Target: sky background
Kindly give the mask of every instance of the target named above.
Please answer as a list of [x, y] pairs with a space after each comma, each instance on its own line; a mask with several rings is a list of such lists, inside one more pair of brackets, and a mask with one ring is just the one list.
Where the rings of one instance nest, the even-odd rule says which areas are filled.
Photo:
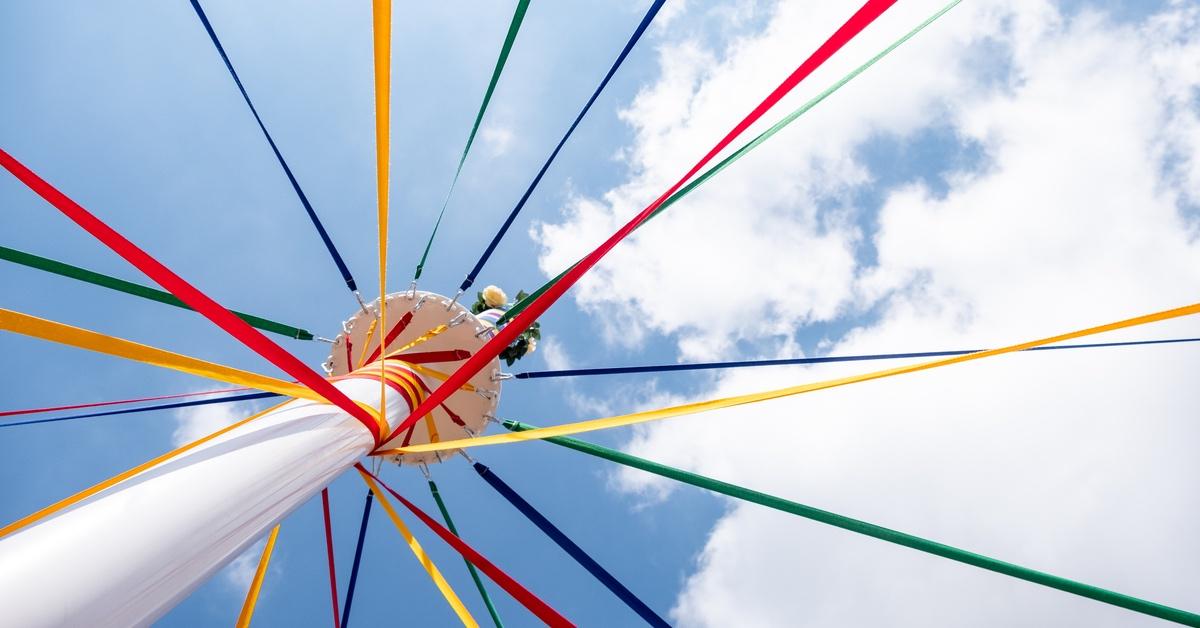
[[[1200, 283], [1200, 11], [1197, 2], [966, 1], [927, 31], [628, 240], [542, 319], [544, 342], [520, 369], [966, 348], [1006, 344], [1195, 302]], [[1175, 346], [1021, 355], [587, 437], [598, 442], [771, 493], [1189, 610], [1200, 610], [1200, 474], [1196, 348]], [[9, 2], [0, 13], [0, 146], [223, 304], [332, 336], [355, 306], [189, 4], [180, 2]], [[1127, 612], [663, 481], [542, 442], [475, 453], [659, 612], [687, 625], [1154, 625]], [[848, 3], [669, 2], [566, 147], [478, 281], [532, 291], [654, 199], [854, 10]], [[367, 295], [376, 281], [370, 10], [368, 2], [209, 2], [203, 5], [265, 121]], [[422, 288], [451, 293], [619, 51], [649, 3], [533, 2], [423, 275]], [[507, 3], [395, 3], [390, 288], [406, 287], [451, 176], [512, 14]], [[248, 404], [13, 428], [0, 435], [0, 519], [13, 520], [257, 408]], [[569, 617], [586, 625], [636, 625], [637, 618], [457, 460], [433, 469], [464, 538]], [[1, 306], [262, 373], [279, 373], [193, 313], [5, 264]], [[508, 382], [501, 415], [550, 424], [815, 380], [874, 367], [842, 365], [716, 373]], [[17, 365], [0, 386], [4, 409], [216, 388], [188, 376], [3, 333], [0, 351]], [[329, 615], [319, 500], [285, 520], [254, 625], [320, 625]], [[451, 625], [453, 616], [381, 512], [375, 509], [354, 607], [355, 622], [401, 616], [414, 625]], [[0, 244], [140, 282], [138, 273], [8, 175], [0, 176]], [[901, 2], [764, 118], [770, 125], [940, 7], [923, 0]], [[256, 553], [225, 570], [161, 620], [164, 626], [226, 624], [236, 619]], [[365, 489], [353, 476], [331, 485], [340, 583], [346, 582]], [[418, 536], [478, 619], [487, 619], [457, 556], [414, 524]], [[1200, 336], [1200, 322], [1184, 319], [1103, 339]], [[405, 468], [384, 477], [428, 510], [435, 508], [418, 473]], [[492, 586], [505, 622], [530, 626], [534, 618]], [[314, 367], [326, 357], [321, 343], [280, 340]]]

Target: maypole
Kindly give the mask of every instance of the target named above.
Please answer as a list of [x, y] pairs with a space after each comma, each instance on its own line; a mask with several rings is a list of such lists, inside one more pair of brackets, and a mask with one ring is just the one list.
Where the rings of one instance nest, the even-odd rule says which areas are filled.
[[[6, 624], [23, 626], [92, 625], [141, 625], [153, 622], [376, 446], [373, 437], [353, 416], [335, 406], [306, 400], [290, 400], [181, 455], [164, 460], [109, 489], [48, 515], [0, 540], [0, 583]], [[379, 395], [376, 379], [353, 375], [334, 384], [353, 401], [375, 408]], [[388, 415], [398, 419], [411, 409], [414, 399], [399, 392], [400, 386], [395, 382], [387, 391]]]
[[[668, 623], [492, 470], [460, 449], [539, 439], [749, 502], [966, 564], [1182, 624], [1200, 627], [1200, 615], [1039, 571], [573, 439], [567, 435], [638, 424], [866, 382], [1016, 352], [1196, 342], [1195, 338], [1062, 345], [1065, 341], [1200, 313], [1199, 303], [994, 349], [613, 367], [500, 373], [498, 356], [513, 364], [537, 338], [537, 318], [625, 237], [758, 146], [959, 3], [954, 0], [876, 56], [705, 171], [700, 171], [798, 84], [896, 2], [867, 0], [860, 9], [673, 185], [602, 244], [534, 293], [511, 305], [501, 290], [489, 285], [470, 309], [458, 304], [561, 149], [665, 1], [655, 0], [628, 43], [452, 298], [418, 290], [416, 283], [530, 1], [519, 0], [495, 69], [408, 292], [386, 294], [390, 147], [391, 0], [372, 0], [380, 299], [368, 305], [251, 101], [198, 0], [190, 1], [360, 308], [342, 326], [342, 333], [330, 341], [303, 329], [225, 308], [1, 149], [0, 164], [66, 216], [166, 289], [161, 290], [1, 246], [0, 259], [198, 312], [294, 379], [285, 381], [0, 308], [0, 329], [222, 381], [244, 388], [4, 411], [0, 417], [190, 397], [253, 388], [265, 392], [0, 424], [5, 427], [278, 396], [291, 399], [160, 456], [0, 528], [0, 608], [6, 625], [149, 625], [270, 530], [237, 626], [249, 626], [283, 518], [320, 491], [334, 628], [347, 627], [371, 504], [376, 500], [463, 625], [478, 624], [393, 506], [394, 499], [462, 557], [496, 626], [502, 625], [478, 572], [482, 572], [548, 626], [571, 626], [571, 622], [509, 576], [460, 537], [426, 466], [461, 453], [491, 487], [651, 626]], [[541, 428], [495, 418], [502, 380], [915, 358], [939, 359], [783, 388]], [[341, 618], [327, 484], [353, 466], [369, 488]], [[440, 524], [378, 477], [383, 460], [421, 467], [447, 526]], [[332, 344], [323, 378], [260, 331]], [[488, 420], [502, 424], [513, 432], [483, 436]], [[371, 454], [374, 473], [361, 463]]]
[[[148, 363], [273, 390], [294, 398], [142, 465], [0, 529], [0, 602], [6, 623], [23, 626], [96, 625], [143, 625], [153, 622], [332, 481], [378, 448], [435, 443], [441, 438], [456, 440], [482, 433], [500, 398], [499, 361], [456, 390], [421, 426], [383, 443], [354, 415], [304, 387], [0, 309], [0, 327]], [[356, 310], [332, 345], [325, 381], [359, 410], [372, 418], [391, 417], [389, 424], [373, 426], [380, 432], [392, 431], [457, 364], [481, 348], [496, 330], [441, 294], [392, 294], [371, 305], [372, 314]], [[387, 332], [373, 333], [374, 312], [404, 310]], [[442, 453], [394, 457], [396, 463], [439, 463]], [[53, 603], [47, 603], [45, 591], [55, 591]], [[384, 407], [380, 408], [380, 386], [384, 386]]]

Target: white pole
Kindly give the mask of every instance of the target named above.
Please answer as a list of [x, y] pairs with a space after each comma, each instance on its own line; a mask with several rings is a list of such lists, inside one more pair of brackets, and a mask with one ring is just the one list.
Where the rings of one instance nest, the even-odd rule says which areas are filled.
[[[156, 620], [280, 521], [368, 453], [374, 444], [368, 431], [353, 417], [332, 405], [293, 400], [280, 408], [125, 481], [66, 510], [0, 540], [0, 624], [27, 627], [54, 626], [124, 626], [148, 624]], [[347, 379], [334, 384], [352, 399], [378, 407], [381, 386], [377, 380]], [[387, 392], [387, 417], [394, 426], [412, 411], [405, 399], [389, 388]]]

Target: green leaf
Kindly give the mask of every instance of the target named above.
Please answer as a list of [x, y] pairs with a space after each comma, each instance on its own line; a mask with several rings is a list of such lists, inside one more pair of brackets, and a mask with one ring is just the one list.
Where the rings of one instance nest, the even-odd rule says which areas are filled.
[[488, 309], [485, 301], [482, 292], [477, 292], [477, 298], [473, 305], [472, 305], [470, 309], [473, 314], [478, 314]]

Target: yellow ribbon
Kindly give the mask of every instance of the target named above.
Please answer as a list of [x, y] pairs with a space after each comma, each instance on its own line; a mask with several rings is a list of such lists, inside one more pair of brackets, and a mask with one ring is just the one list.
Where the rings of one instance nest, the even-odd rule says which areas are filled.
[[[440, 380], [444, 382], [449, 378], [448, 374], [442, 372], [422, 365], [405, 363], [409, 368], [418, 373], [424, 375]], [[477, 388], [468, 382], [461, 385], [459, 389], [470, 392], [474, 392]]]
[[24, 335], [187, 373], [232, 384], [304, 399], [325, 403], [325, 399], [305, 386], [187, 356], [80, 328], [0, 308], [0, 329]]
[[1063, 334], [995, 349], [845, 377], [762, 392], [686, 404], [658, 409], [519, 432], [505, 433], [482, 437], [430, 443], [377, 451], [373, 455], [388, 455], [427, 452], [541, 439], [575, 434], [647, 422], [768, 400], [941, 367], [1019, 351], [1097, 334], [1200, 313], [1200, 303], [1172, 309]]
[[161, 455], [77, 493], [14, 522], [0, 529], [0, 538], [58, 512], [107, 489], [129, 478], [137, 475], [163, 462], [167, 461], [265, 415], [285, 404], [281, 403], [194, 441]]
[[407, 543], [415, 556], [454, 611], [464, 626], [478, 628], [478, 624], [442, 575], [431, 559], [400, 518], [385, 495], [371, 478], [360, 469], [356, 469], [367, 484], [372, 492]]
[[[390, 380], [402, 386], [412, 394], [412, 398], [418, 405], [424, 398], [424, 390], [413, 374], [409, 371], [397, 368], [395, 364], [387, 364], [385, 370]], [[430, 442], [438, 442], [440, 438], [432, 413], [426, 415], [425, 422]], [[404, 364], [409, 367], [414, 366], [406, 363]]]
[[[376, 130], [377, 195], [379, 278], [379, 326], [382, 334], [386, 334], [386, 280], [389, 208], [390, 142], [390, 78], [392, 10], [391, 0], [373, 0], [372, 5]], [[381, 376], [380, 387], [380, 405], [382, 418], [386, 424], [386, 385]]]
[[390, 81], [391, 41], [391, 0], [372, 0], [376, 133], [377, 189], [378, 207], [379, 272], [380, 296], [386, 295], [386, 273], [389, 199], [390, 123]]
[[440, 441], [440, 436], [437, 430], [433, 414], [431, 413], [425, 415], [424, 419], [426, 426], [429, 440], [432, 444]]
[[257, 569], [249, 589], [242, 609], [236, 624], [237, 628], [248, 628], [255, 609], [261, 588], [264, 579], [280, 528], [277, 523], [270, 533], [258, 564]]
[[378, 318], [374, 318], [371, 322], [368, 328], [360, 355], [357, 361], [354, 365], [347, 364], [348, 370], [353, 370], [362, 367], [368, 355], [369, 346], [375, 332], [378, 323], [380, 322]]
[[384, 418], [382, 413], [378, 410], [372, 407], [366, 403], [361, 401], [355, 401], [355, 403], [372, 417], [381, 430], [380, 434], [386, 434], [391, 428]]
[[392, 358], [403, 352], [427, 341], [449, 329], [448, 325], [442, 324], [434, 328], [429, 330], [406, 345], [387, 354], [385, 358]]
[[[396, 356], [402, 349], [388, 355], [384, 360], [398, 361], [403, 363], [405, 367], [415, 372], [445, 382], [449, 377], [449, 375], [441, 371], [422, 365], [409, 363], [403, 361], [403, 356]], [[476, 390], [475, 386], [468, 382], [461, 385], [460, 389], [465, 391], [472, 392]]]
[[392, 364], [388, 364], [385, 371], [389, 380], [402, 386], [411, 394], [411, 398], [418, 404], [424, 399], [424, 390], [416, 379], [414, 375], [406, 371], [394, 368]]

